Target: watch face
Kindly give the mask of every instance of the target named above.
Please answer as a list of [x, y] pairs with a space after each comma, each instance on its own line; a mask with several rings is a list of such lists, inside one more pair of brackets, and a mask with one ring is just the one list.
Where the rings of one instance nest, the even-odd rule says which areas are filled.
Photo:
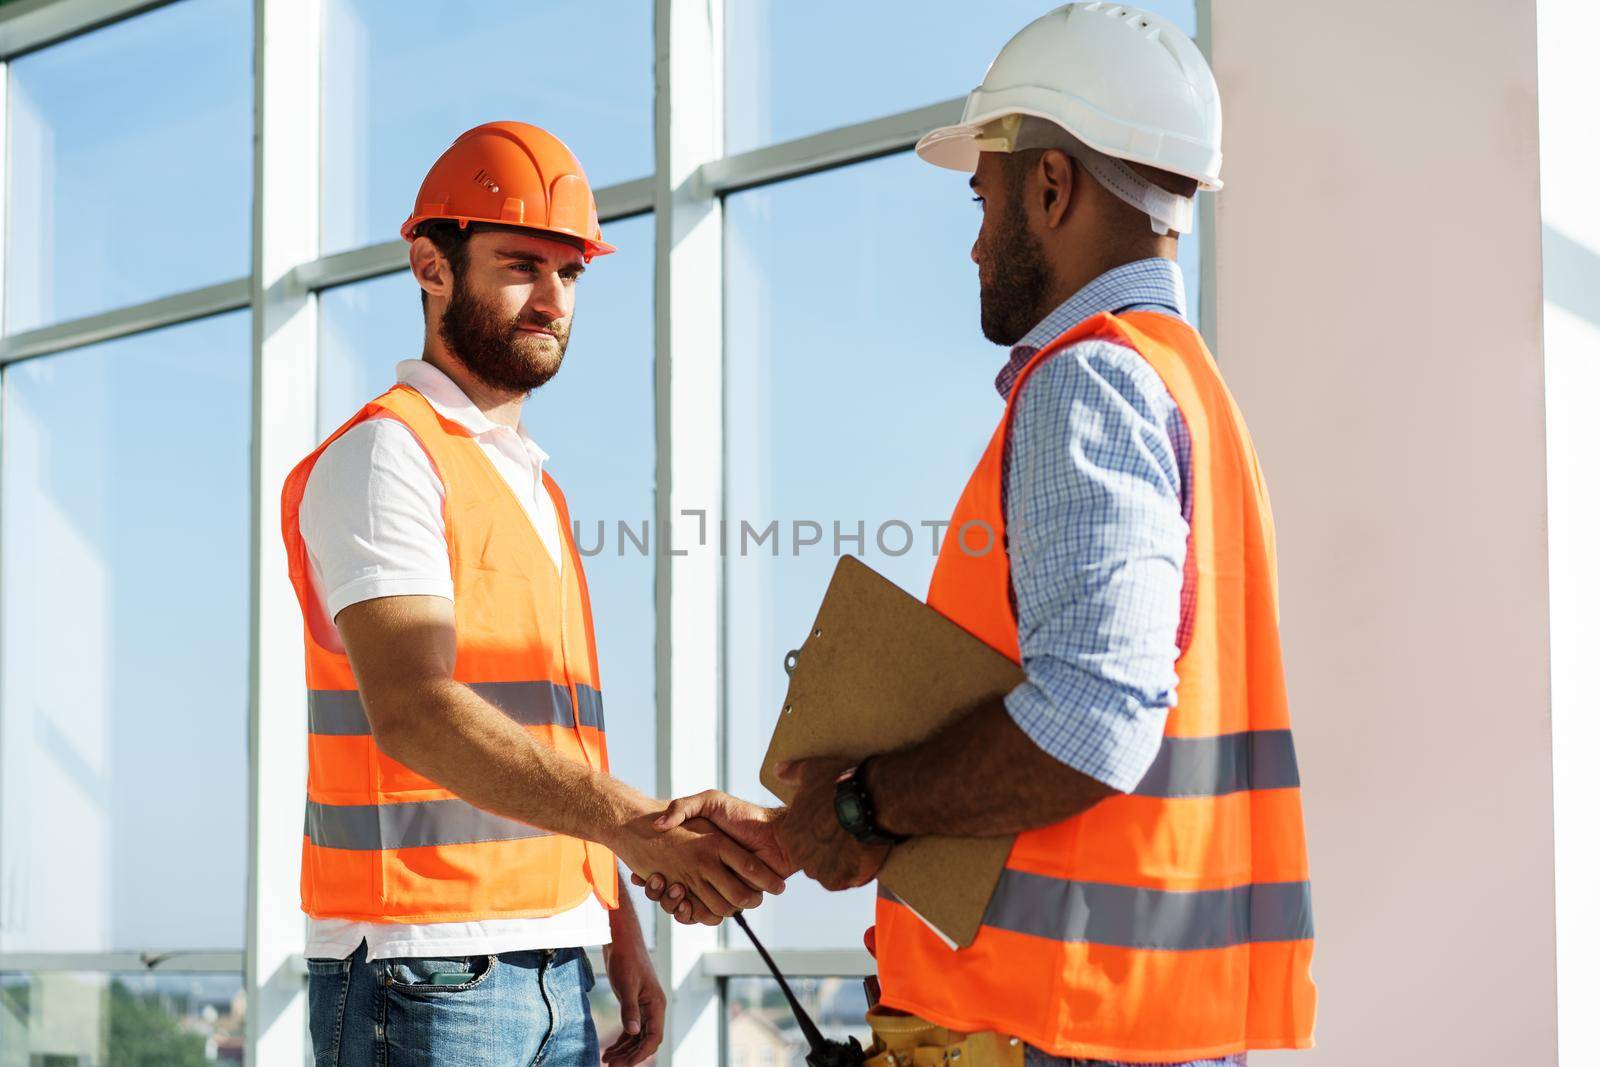
[[863, 811], [860, 799], [848, 795], [837, 798], [837, 812], [842, 822], [849, 823], [856, 823], [862, 819]]

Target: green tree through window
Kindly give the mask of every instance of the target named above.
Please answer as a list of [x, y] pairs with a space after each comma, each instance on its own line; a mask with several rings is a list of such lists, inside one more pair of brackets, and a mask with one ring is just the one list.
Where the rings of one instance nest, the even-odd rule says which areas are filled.
[[109, 1035], [106, 1067], [213, 1067], [206, 1055], [205, 1037], [184, 1031], [179, 1022], [161, 1002], [160, 994], [132, 992], [118, 981], [110, 989]]

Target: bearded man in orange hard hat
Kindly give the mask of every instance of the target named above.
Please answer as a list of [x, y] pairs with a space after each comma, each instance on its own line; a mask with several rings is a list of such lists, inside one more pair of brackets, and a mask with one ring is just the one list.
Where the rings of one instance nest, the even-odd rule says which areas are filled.
[[605, 1053], [607, 1063], [633, 1065], [649, 1057], [661, 1041], [665, 1002], [628, 897], [619, 890], [618, 856], [637, 873], [659, 873], [689, 887], [708, 922], [755, 904], [783, 883], [766, 865], [705, 822], [661, 833], [651, 822], [666, 806], [609, 776], [595, 636], [584, 574], [563, 495], [544, 468], [546, 455], [518, 423], [525, 397], [557, 373], [566, 350], [579, 278], [593, 258], [615, 251], [601, 237], [593, 195], [579, 162], [558, 138], [526, 123], [494, 122], [465, 132], [434, 164], [402, 229], [426, 315], [421, 359], [400, 362], [395, 386], [362, 408], [293, 470], [283, 491], [283, 533], [304, 623], [310, 705], [309, 774], [302, 875], [314, 1050], [344, 1066], [504, 1063], [591, 1064], [601, 1056], [587, 998], [594, 981], [585, 948], [604, 945], [608, 978], [621, 1008], [623, 1032]]

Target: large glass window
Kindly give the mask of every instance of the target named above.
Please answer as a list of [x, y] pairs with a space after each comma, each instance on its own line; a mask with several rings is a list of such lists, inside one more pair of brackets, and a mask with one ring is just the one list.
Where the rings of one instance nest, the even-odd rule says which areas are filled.
[[0, 975], [0, 1065], [12, 1067], [211, 1067], [216, 1063], [244, 1063], [245, 998], [238, 975], [162, 973], [114, 975], [68, 972]]
[[[0, 968], [0, 1066], [238, 1061], [243, 1055], [243, 998], [239, 973], [122, 975], [127, 953], [169, 949], [234, 954], [245, 944], [248, 766], [251, 514], [276, 514], [278, 484], [251, 506], [252, 342], [248, 309], [158, 329], [132, 306], [250, 275], [253, 107], [297, 108], [293, 88], [257, 82], [252, 5], [241, 0], [172, 0], [6, 60], [3, 331], [64, 325], [66, 350], [0, 366]], [[851, 552], [920, 598], [951, 506], [1001, 411], [991, 380], [1007, 354], [982, 340], [971, 244], [981, 219], [959, 174], [928, 167], [907, 151], [726, 195], [721, 274], [673, 278], [673, 285], [722, 287], [724, 407], [695, 414], [724, 423], [727, 537], [720, 633], [678, 635], [670, 655], [701, 664], [721, 646], [726, 789], [759, 800], [758, 767], [784, 694], [783, 652], [801, 643], [839, 555]], [[514, 118], [547, 127], [571, 145], [597, 188], [653, 176], [656, 134], [656, 0], [453, 6], [410, 0], [322, 0], [318, 102], [319, 173], [288, 173], [292, 159], [267, 160], [268, 182], [304, 186], [265, 214], [315, 188], [321, 257], [395, 240], [426, 169], [460, 132], [485, 121]], [[604, 226], [619, 252], [590, 265], [562, 373], [528, 400], [523, 419], [568, 498], [594, 606], [613, 773], [650, 793], [657, 789], [656, 622], [655, 218], [648, 215]], [[1002, 0], [981, 13], [943, 0], [897, 5], [725, 0], [721, 49], [726, 152], [736, 153], [960, 96], [977, 83], [998, 47], [1045, 7]], [[419, 355], [424, 333], [415, 282], [404, 270], [315, 293], [266, 278], [266, 321], [281, 322], [315, 299], [319, 331], [315, 395], [274, 359], [261, 419], [293, 425], [312, 403], [323, 436], [394, 381], [394, 363]], [[778, 949], [855, 948], [872, 917], [872, 889], [830, 895], [800, 877], [749, 918]], [[802, 1043], [769, 980], [726, 979], [725, 1061], [738, 1067], [799, 1062]], [[864, 1036], [858, 981], [833, 977], [796, 983], [826, 1030]], [[264, 909], [292, 909], [293, 872], [262, 873]], [[1198, 306], [1199, 245], [1181, 244], [1192, 314]], [[1193, 33], [1195, 0], [1147, 0]], [[687, 212], [717, 194], [692, 181], [674, 193]], [[618, 1023], [603, 982], [595, 997], [602, 1032]], [[669, 135], [706, 121], [679, 101]], [[654, 942], [656, 906], [639, 899], [647, 939]], [[264, 44], [294, 54], [294, 34]], [[261, 782], [270, 797], [301, 783]], [[708, 726], [701, 708], [677, 727]], [[106, 314], [81, 332], [71, 320]]]
[[[957, 174], [946, 178], [907, 154], [734, 195], [727, 200], [727, 495], [730, 530], [747, 521], [756, 534], [731, 539], [726, 574], [727, 698], [730, 790], [744, 796], [765, 795], [756, 775], [786, 687], [781, 657], [802, 642], [835, 565], [838, 550], [856, 555], [919, 597], [925, 592], [937, 545], [928, 523], [944, 520], [980, 453], [1001, 407], [990, 383], [1005, 354], [979, 333], [976, 270], [967, 254], [979, 219]], [[871, 919], [871, 889], [829, 895], [807, 879], [794, 879], [788, 891], [752, 913], [762, 936], [780, 947], [857, 946]], [[775, 521], [778, 541], [755, 545], [755, 536]]]
[[0, 880], [6, 900], [0, 951], [106, 952], [152, 948], [239, 950], [243, 946], [249, 602], [250, 372], [248, 315], [242, 311], [6, 367], [0, 464], [0, 760]]
[[[726, 982], [726, 1061], [729, 1067], [792, 1067], [803, 1062], [810, 1049], [777, 982], [769, 978], [736, 978]], [[864, 1048], [871, 1044], [871, 1034], [864, 1022], [867, 1001], [860, 977], [790, 978], [790, 986], [808, 1014], [827, 1038], [842, 1041], [854, 1036]]]
[[322, 198], [322, 249], [329, 253], [397, 238], [426, 170], [460, 133], [484, 122], [503, 119], [529, 122], [554, 132], [574, 150], [595, 187], [646, 176], [653, 170], [653, 6], [650, 0], [616, 0], [602, 5], [575, 0], [553, 0], [535, 5], [501, 3], [469, 5], [403, 0], [326, 0], [325, 9]]
[[[978, 8], [958, 0], [922, 0], [915, 4], [860, 3], [856, 0], [813, 0], [807, 4], [783, 0], [732, 0], [725, 6], [726, 150], [734, 153], [966, 94], [982, 80], [988, 65], [1003, 44], [1031, 20], [1045, 13], [1052, 5], [1022, 0], [995, 0]], [[1194, 0], [1143, 0], [1139, 6], [1166, 16], [1193, 36], [1195, 28]]]
[[8, 71], [9, 198], [5, 308], [7, 331], [13, 333], [244, 276], [250, 271], [252, 96], [252, 5], [231, 0], [184, 0], [15, 60]]

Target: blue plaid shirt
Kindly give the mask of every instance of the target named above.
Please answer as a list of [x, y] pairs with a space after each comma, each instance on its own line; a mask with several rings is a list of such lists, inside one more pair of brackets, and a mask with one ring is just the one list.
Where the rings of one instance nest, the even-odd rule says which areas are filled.
[[[1130, 347], [1098, 339], [1069, 346], [1035, 369], [1017, 400], [1003, 465], [1004, 501], [1012, 581], [1026, 681], [1005, 698], [1012, 718], [1046, 753], [1124, 793], [1138, 784], [1157, 754], [1168, 710], [1174, 703], [1189, 511], [1190, 447], [1186, 424], [1156, 371]], [[1183, 318], [1186, 298], [1177, 264], [1158, 257], [1127, 264], [1099, 276], [1041, 320], [1014, 348], [995, 385], [1008, 398], [1022, 367], [1043, 347], [1078, 323], [1101, 312], [1154, 311]]]
[[[1183, 585], [1190, 512], [1191, 446], [1185, 421], [1156, 371], [1130, 347], [1097, 339], [1068, 346], [1035, 369], [1015, 405], [1002, 476], [1010, 568], [1026, 681], [1006, 696], [1007, 711], [1036, 744], [1062, 762], [1125, 793], [1138, 784], [1156, 755], [1175, 693], [1175, 664], [1192, 609]], [[1185, 318], [1185, 293], [1177, 264], [1158, 257], [1124, 265], [1098, 277], [1046, 316], [1014, 347], [995, 384], [1008, 399], [1022, 369], [1038, 351], [1075, 325], [1100, 312], [1151, 311]], [[1240, 1054], [1178, 1067], [1243, 1067], [1247, 1058]], [[1089, 1062], [1059, 1059], [1029, 1048], [1028, 1067]]]

